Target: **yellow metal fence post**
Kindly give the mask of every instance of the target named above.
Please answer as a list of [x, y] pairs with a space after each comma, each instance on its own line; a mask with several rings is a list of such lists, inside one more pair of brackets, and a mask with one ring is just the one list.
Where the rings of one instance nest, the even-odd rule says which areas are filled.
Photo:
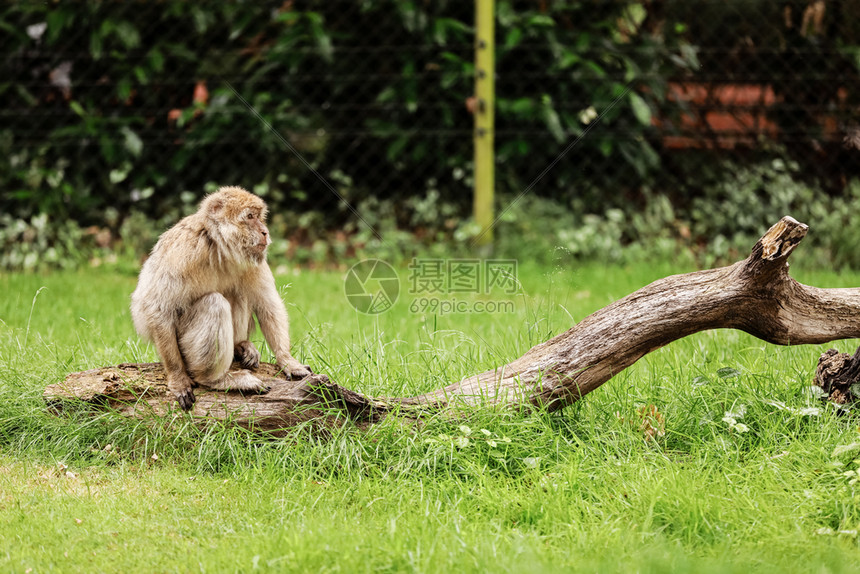
[[494, 29], [494, 11], [495, 0], [475, 0], [476, 27], [475, 52], [474, 163], [474, 181], [473, 214], [482, 234], [476, 242], [480, 245], [488, 245], [492, 243], [493, 235], [492, 226], [494, 219], [494, 55], [495, 48]]

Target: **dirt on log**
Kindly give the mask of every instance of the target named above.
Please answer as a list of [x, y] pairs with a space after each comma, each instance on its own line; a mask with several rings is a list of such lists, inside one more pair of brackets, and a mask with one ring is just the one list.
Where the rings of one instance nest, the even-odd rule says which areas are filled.
[[[325, 425], [341, 425], [345, 415], [367, 425], [395, 408], [404, 415], [456, 406], [534, 405], [556, 410], [578, 400], [647, 354], [675, 340], [704, 330], [724, 328], [740, 329], [770, 343], [782, 345], [810, 344], [860, 337], [860, 288], [823, 289], [802, 285], [789, 277], [787, 258], [807, 233], [807, 226], [787, 216], [772, 226], [753, 247], [749, 257], [730, 266], [668, 277], [656, 281], [590, 315], [564, 333], [534, 347], [515, 361], [426, 394], [407, 398], [368, 398], [332, 383], [325, 375], [313, 375], [301, 381], [288, 381], [280, 377], [274, 365], [261, 365], [259, 374], [272, 389], [266, 394], [254, 395], [199, 389], [191, 415], [273, 430], [312, 420]], [[127, 364], [71, 374], [63, 382], [49, 386], [43, 395], [51, 403], [71, 399], [105, 403], [132, 417], [177, 411], [172, 395], [166, 390], [164, 370], [157, 364]]]

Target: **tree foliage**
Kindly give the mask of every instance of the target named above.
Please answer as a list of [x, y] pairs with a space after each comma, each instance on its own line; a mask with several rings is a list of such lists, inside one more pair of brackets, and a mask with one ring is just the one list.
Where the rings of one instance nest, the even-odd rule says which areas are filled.
[[[156, 218], [194, 201], [209, 182], [241, 184], [265, 193], [276, 206], [312, 208], [338, 218], [345, 209], [312, 172], [312, 167], [341, 194], [352, 200], [368, 197], [402, 198], [437, 189], [445, 201], [469, 205], [472, 119], [467, 105], [473, 86], [473, 7], [470, 2], [396, 0], [334, 1], [294, 1], [282, 3], [170, 2], [10, 3], [0, 7], [6, 57], [0, 64], [0, 151], [0, 185], [7, 213], [26, 218], [42, 213], [87, 223], [105, 223], [105, 209], [116, 210], [116, 226], [134, 209]], [[633, 173], [633, 182], [647, 176], [660, 160], [649, 137], [651, 118], [660, 104], [671, 41], [647, 28], [647, 13], [638, 3], [546, 2], [501, 0], [497, 8], [498, 146], [501, 190], [518, 191], [600, 115], [607, 128], [577, 144], [577, 159], [557, 166], [543, 188], [546, 193], [566, 193], [585, 177], [609, 184]], [[608, 175], [600, 166], [605, 163], [621, 167]], [[308, 163], [300, 161], [267, 123]], [[693, 62], [676, 56], [674, 66]], [[260, 117], [241, 102], [240, 94]]]

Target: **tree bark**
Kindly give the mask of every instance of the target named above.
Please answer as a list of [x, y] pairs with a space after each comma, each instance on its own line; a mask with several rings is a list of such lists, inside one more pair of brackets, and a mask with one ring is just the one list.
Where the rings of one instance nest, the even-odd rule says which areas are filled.
[[829, 349], [820, 356], [812, 384], [822, 389], [822, 398], [826, 399], [839, 405], [857, 403], [860, 392], [860, 346], [854, 354], [842, 353], [835, 349]]
[[[355, 421], [372, 422], [393, 408], [406, 415], [453, 406], [534, 405], [556, 410], [578, 400], [650, 352], [680, 338], [708, 329], [737, 328], [773, 344], [788, 345], [819, 343], [860, 336], [860, 289], [821, 289], [800, 284], [789, 276], [787, 258], [806, 234], [808, 227], [786, 216], [768, 230], [745, 259], [727, 267], [667, 277], [654, 282], [596, 312], [562, 334], [536, 346], [515, 361], [418, 397], [371, 399], [332, 383], [323, 375], [314, 375], [298, 382], [277, 379], [274, 365], [261, 365], [261, 374], [272, 389], [268, 394], [250, 396], [196, 389], [198, 400], [191, 414], [271, 430], [313, 420], [325, 425], [339, 425], [347, 414]], [[163, 371], [158, 363], [138, 365], [127, 364], [68, 375], [64, 382], [48, 386], [44, 396], [50, 401], [73, 398], [89, 401], [104, 400], [132, 417], [150, 411], [160, 415], [176, 408], [165, 384]]]

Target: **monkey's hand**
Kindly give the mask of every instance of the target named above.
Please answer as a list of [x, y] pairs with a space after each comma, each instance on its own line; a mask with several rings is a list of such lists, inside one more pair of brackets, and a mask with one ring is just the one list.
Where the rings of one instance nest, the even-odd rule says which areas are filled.
[[180, 407], [185, 411], [190, 411], [195, 403], [196, 399], [192, 389], [193, 383], [189, 376], [185, 375], [183, 376], [169, 376], [167, 384], [169, 390], [175, 395]]
[[239, 362], [243, 369], [255, 370], [259, 367], [261, 355], [251, 342], [246, 340], [235, 344], [234, 355], [235, 360]]
[[287, 378], [298, 379], [302, 379], [312, 374], [310, 367], [301, 363], [293, 357], [289, 357], [279, 365], [282, 369]]

